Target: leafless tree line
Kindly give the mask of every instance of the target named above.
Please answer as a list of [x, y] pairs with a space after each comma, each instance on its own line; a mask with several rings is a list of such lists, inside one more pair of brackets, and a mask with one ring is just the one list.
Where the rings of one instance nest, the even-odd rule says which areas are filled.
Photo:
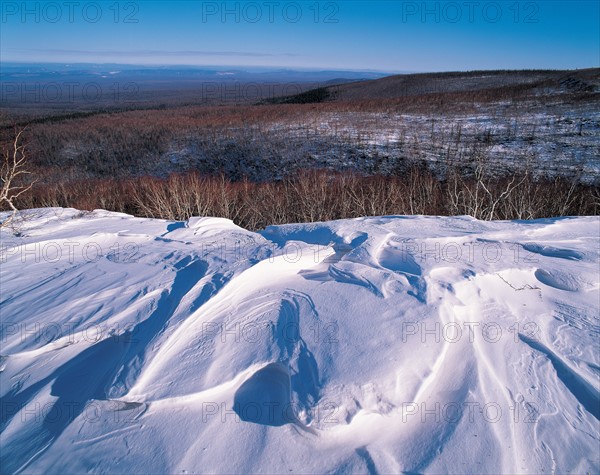
[[84, 210], [105, 209], [146, 217], [174, 220], [184, 220], [193, 216], [216, 216], [231, 219], [237, 224], [251, 230], [261, 229], [270, 224], [323, 221], [366, 216], [401, 215], [470, 215], [481, 220], [504, 219], [527, 219], [571, 215], [600, 215], [600, 189], [559, 179], [535, 181], [526, 173], [501, 179], [489, 179], [477, 171], [477, 175], [466, 177], [455, 171], [442, 182], [430, 171], [414, 168], [402, 177], [365, 176], [349, 173], [332, 174], [326, 171], [307, 171], [279, 182], [257, 183], [246, 181], [232, 182], [223, 177], [206, 177], [196, 173], [174, 174], [165, 179], [148, 177], [126, 180], [86, 180], [55, 185], [34, 186], [30, 193], [19, 196], [17, 202], [21, 208], [54, 207], [72, 207]]

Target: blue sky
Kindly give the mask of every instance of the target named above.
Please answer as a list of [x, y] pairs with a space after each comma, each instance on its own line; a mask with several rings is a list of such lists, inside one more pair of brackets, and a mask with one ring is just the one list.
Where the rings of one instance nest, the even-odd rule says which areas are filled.
[[65, 2], [58, 0], [54, 2], [3, 1], [0, 34], [0, 60], [31, 62], [222, 65], [393, 71], [437, 71], [481, 69], [580, 68], [600, 66], [600, 1], [466, 1], [339, 1], [335, 2], [241, 1], [127, 1]]

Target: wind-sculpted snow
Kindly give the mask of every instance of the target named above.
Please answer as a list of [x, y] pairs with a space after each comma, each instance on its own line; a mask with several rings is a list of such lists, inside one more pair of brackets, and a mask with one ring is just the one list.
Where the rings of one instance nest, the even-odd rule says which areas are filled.
[[600, 357], [598, 343], [600, 335], [600, 219], [593, 217], [511, 222], [482, 222], [469, 217], [374, 217], [323, 223], [272, 226], [257, 234], [247, 231], [222, 218], [194, 218], [184, 223], [144, 219], [102, 211], [84, 213], [69, 209], [29, 210], [17, 229], [1, 230], [0, 452], [2, 473], [591, 473], [600, 472]]

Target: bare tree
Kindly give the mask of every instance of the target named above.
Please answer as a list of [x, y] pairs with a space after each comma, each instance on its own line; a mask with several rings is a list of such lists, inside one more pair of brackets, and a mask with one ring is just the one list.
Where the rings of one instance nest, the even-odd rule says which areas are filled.
[[[520, 175], [514, 174], [505, 184], [499, 178], [495, 178], [489, 169], [489, 165], [486, 155], [475, 150], [471, 165], [473, 169], [469, 180], [463, 177], [459, 168], [450, 171], [446, 189], [448, 198], [449, 210], [451, 214], [468, 214], [478, 219], [485, 220], [501, 219], [499, 208], [507, 208], [509, 202], [513, 203], [512, 195], [516, 195], [529, 177], [528, 170]], [[515, 211], [517, 215], [519, 210]]]
[[11, 212], [8, 217], [0, 223], [0, 227], [6, 227], [13, 221], [18, 211], [15, 204], [17, 198], [31, 189], [35, 181], [33, 181], [26, 185], [21, 183], [24, 176], [32, 173], [27, 170], [27, 157], [25, 151], [25, 147], [22, 141], [22, 135], [25, 129], [22, 129], [17, 132], [13, 143], [4, 150], [0, 172], [1, 189], [0, 190], [0, 207], [8, 206]]

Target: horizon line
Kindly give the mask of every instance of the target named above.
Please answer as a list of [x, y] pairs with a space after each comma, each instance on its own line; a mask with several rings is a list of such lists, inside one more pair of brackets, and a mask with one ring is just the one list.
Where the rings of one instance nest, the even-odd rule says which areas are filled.
[[111, 62], [57, 61], [53, 60], [43, 61], [0, 60], [0, 65], [5, 64], [34, 65], [61, 65], [65, 66], [86, 65], [103, 66], [101, 65], [152, 67], [165, 67], [210, 68], [265, 69], [273, 71], [295, 71], [318, 72], [343, 72], [366, 73], [401, 74], [453, 73], [458, 72], [499, 71], [573, 71], [593, 69], [600, 69], [598, 66], [593, 66], [581, 68], [517, 68], [513, 69], [501, 68], [468, 69], [460, 70], [430, 70], [426, 71], [410, 70], [361, 69], [351, 68], [321, 68], [313, 66], [298, 67], [283, 65], [279, 66], [267, 65], [242, 65], [238, 64], [218, 65], [209, 64], [163, 63], [131, 63]]

